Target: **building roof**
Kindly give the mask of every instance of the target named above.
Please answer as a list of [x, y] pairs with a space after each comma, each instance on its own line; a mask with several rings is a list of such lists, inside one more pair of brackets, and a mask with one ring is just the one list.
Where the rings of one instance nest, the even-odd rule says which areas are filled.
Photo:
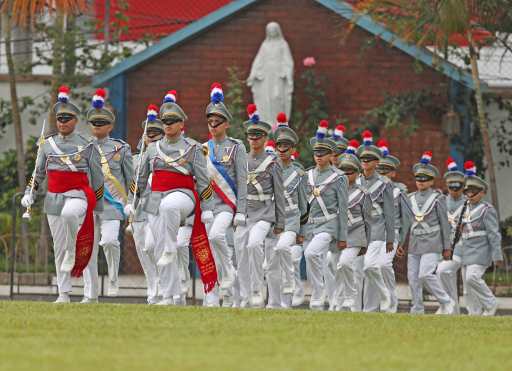
[[[115, 65], [111, 68], [93, 79], [93, 85], [100, 86], [117, 76], [127, 72], [173, 48], [202, 33], [219, 23], [233, 16], [240, 11], [261, 0], [235, 0], [210, 13], [194, 22], [163, 38], [159, 42]], [[364, 15], [355, 17], [352, 5], [348, 2], [335, 0], [313, 0], [348, 20], [356, 20], [356, 24], [363, 29], [391, 44], [405, 53], [442, 73], [451, 79], [457, 81], [474, 90], [474, 86], [471, 74], [446, 61], [441, 60], [428, 50], [406, 42], [382, 25], [374, 21], [371, 17]]]
[[[111, 1], [110, 19], [113, 20], [117, 12], [121, 13], [125, 19], [120, 22], [126, 28], [121, 37], [124, 40], [138, 40], [147, 35], [158, 38], [166, 36], [175, 32], [182, 28], [231, 2], [233, 0], [195, 0], [193, 1], [187, 0], [157, 1], [151, 0], [123, 0], [127, 7], [120, 7], [120, 1]], [[105, 15], [105, 4], [106, 0], [95, 0], [94, 5], [95, 15], [98, 22], [102, 25]], [[103, 28], [99, 27], [97, 38], [103, 40]]]

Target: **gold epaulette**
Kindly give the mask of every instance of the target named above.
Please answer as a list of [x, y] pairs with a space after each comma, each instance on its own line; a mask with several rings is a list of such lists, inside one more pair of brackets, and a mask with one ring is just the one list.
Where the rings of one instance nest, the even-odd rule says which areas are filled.
[[33, 177], [31, 177], [27, 185], [30, 188], [32, 188], [32, 184], [34, 183], [33, 189], [36, 190], [37, 190], [39, 185], [37, 181], [36, 180], [35, 182]]
[[104, 187], [102, 184], [95, 192], [96, 200], [98, 200], [102, 198], [104, 194]]
[[300, 222], [300, 224], [301, 226], [307, 224], [307, 223], [309, 219], [309, 209], [308, 212], [307, 212], [303, 215], [301, 215]]
[[129, 191], [133, 194], [135, 193], [136, 187], [135, 181], [132, 181], [129, 188]]
[[201, 192], [200, 196], [201, 200], [207, 200], [211, 198], [213, 194], [213, 188], [211, 184], [212, 183], [210, 183], [207, 188], [206, 188]]

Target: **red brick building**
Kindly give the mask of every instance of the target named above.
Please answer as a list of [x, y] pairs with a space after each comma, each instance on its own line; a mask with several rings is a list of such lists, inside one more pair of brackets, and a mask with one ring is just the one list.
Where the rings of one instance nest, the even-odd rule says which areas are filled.
[[[429, 89], [437, 96], [439, 106], [448, 109], [452, 105], [462, 117], [468, 108], [469, 97], [473, 87], [470, 75], [447, 63], [440, 63], [435, 69], [432, 54], [425, 50], [406, 43], [367, 17], [361, 17], [345, 43], [340, 38], [353, 16], [350, 3], [334, 0], [236, 0], [166, 37], [142, 52], [126, 60], [94, 79], [95, 86], [109, 86], [112, 103], [118, 111], [119, 120], [116, 134], [127, 139], [132, 145], [136, 144], [142, 132], [141, 124], [148, 103], [160, 103], [167, 90], [176, 89], [178, 93], [178, 102], [188, 114], [187, 134], [198, 139], [205, 139], [207, 134], [204, 116], [204, 110], [209, 101], [209, 88], [212, 81], [226, 82], [228, 78], [227, 67], [237, 66], [248, 76], [252, 62], [265, 35], [265, 25], [272, 21], [278, 22], [291, 49], [295, 64], [295, 80], [299, 78], [304, 69], [302, 62], [305, 57], [312, 56], [316, 59], [315, 69], [326, 77], [324, 87], [332, 113], [331, 122], [334, 127], [334, 116], [341, 111], [348, 120], [348, 126], [357, 125], [366, 112], [382, 104], [386, 95]], [[443, 170], [446, 157], [450, 154], [460, 161], [464, 146], [453, 143], [442, 130], [438, 114], [424, 112], [419, 115], [421, 122], [419, 130], [409, 138], [397, 132], [392, 133], [380, 132], [390, 141], [390, 151], [402, 160], [400, 179], [412, 186], [411, 167], [426, 149], [434, 152], [433, 162]], [[454, 97], [453, 90], [466, 97], [462, 102]], [[376, 39], [376, 43], [362, 52], [363, 46]], [[250, 89], [246, 88], [247, 103], [251, 101]], [[468, 130], [470, 123], [463, 121], [463, 132]]]
[[[206, 139], [207, 131], [203, 113], [209, 99], [209, 87], [212, 81], [226, 82], [228, 78], [227, 67], [237, 66], [248, 75], [252, 62], [265, 35], [265, 25], [272, 21], [278, 22], [291, 49], [295, 62], [295, 80], [303, 71], [302, 60], [309, 55], [315, 57], [317, 62], [315, 69], [327, 78], [324, 87], [333, 116], [341, 111], [351, 125], [356, 125], [367, 111], [382, 104], [386, 94], [396, 94], [426, 88], [438, 94], [441, 106], [449, 107], [448, 84], [456, 84], [459, 88], [472, 87], [471, 76], [449, 64], [441, 65], [437, 71], [432, 66], [432, 55], [427, 51], [405, 43], [364, 16], [343, 44], [340, 36], [352, 16], [350, 5], [341, 1], [331, 0], [238, 0], [227, 5], [172, 34], [144, 51], [117, 65], [94, 80], [95, 85], [110, 84], [111, 98], [120, 115], [117, 134], [125, 137], [134, 146], [142, 133], [141, 124], [148, 103], [159, 103], [168, 89], [178, 90], [178, 100], [189, 116], [187, 127], [188, 134], [199, 139]], [[402, 176], [407, 183], [411, 178], [406, 174], [425, 149], [434, 151], [434, 162], [442, 168], [450, 150], [449, 138], [441, 131], [439, 117], [426, 112], [420, 115], [422, 126], [412, 137], [401, 137], [394, 133], [380, 133], [389, 137], [391, 152], [403, 159]], [[379, 41], [362, 52], [362, 46], [375, 39], [377, 34]], [[247, 103], [252, 99], [248, 87], [246, 93]], [[423, 64], [422, 72], [418, 72], [416, 63]]]

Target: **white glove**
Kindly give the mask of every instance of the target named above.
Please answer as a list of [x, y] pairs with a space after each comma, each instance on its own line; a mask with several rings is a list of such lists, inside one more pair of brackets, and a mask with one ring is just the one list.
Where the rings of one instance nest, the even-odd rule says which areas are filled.
[[213, 212], [209, 210], [205, 210], [207, 211], [203, 211], [201, 215], [201, 221], [205, 224], [210, 224], [212, 221], [213, 223], [214, 217]]
[[128, 216], [133, 215], [134, 213], [134, 209], [131, 203], [126, 205], [125, 204], [124, 211], [125, 215]]
[[233, 225], [236, 226], [245, 226], [246, 224], [246, 217], [244, 214], [240, 213], [236, 213], [233, 221]]
[[29, 194], [25, 194], [21, 200], [21, 205], [26, 208], [30, 207], [34, 202], [34, 201], [33, 197]]

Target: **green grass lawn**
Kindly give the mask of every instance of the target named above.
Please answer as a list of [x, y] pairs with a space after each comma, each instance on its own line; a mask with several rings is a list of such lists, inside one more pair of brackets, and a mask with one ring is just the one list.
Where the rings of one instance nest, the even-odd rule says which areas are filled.
[[162, 307], [130, 304], [70, 305], [54, 305], [49, 303], [0, 301], [0, 370], [181, 370], [400, 370], [512, 370], [512, 317], [479, 318], [471, 317], [423, 316], [374, 314], [322, 313], [298, 310], [288, 311], [209, 309], [198, 307]]

